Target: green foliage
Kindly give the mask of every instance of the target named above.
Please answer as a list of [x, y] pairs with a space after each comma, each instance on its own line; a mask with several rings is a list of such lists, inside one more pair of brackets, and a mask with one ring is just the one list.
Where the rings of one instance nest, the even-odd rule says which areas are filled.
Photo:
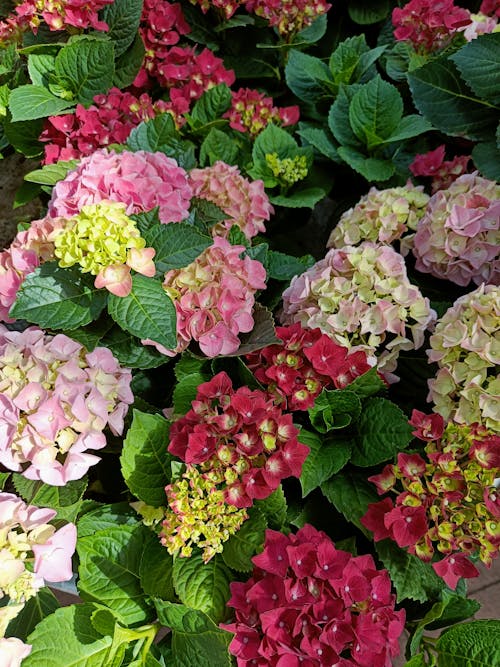
[[192, 226], [184, 223], [172, 223], [168, 224], [156, 224], [143, 233], [147, 245], [155, 248], [156, 252], [154, 260], [158, 276], [162, 276], [166, 272], [172, 269], [184, 268], [194, 261], [204, 250], [213, 244], [213, 238], [202, 233]]
[[366, 513], [369, 504], [378, 501], [378, 496], [373, 485], [366, 480], [366, 475], [356, 471], [346, 470], [335, 475], [321, 485], [321, 490], [324, 495], [340, 513], [344, 515], [346, 519], [355, 525], [366, 535], [371, 537], [370, 533], [360, 522], [361, 517]]
[[352, 440], [348, 437], [335, 437], [322, 438], [317, 434], [301, 429], [299, 436], [299, 440], [310, 448], [310, 452], [304, 462], [300, 479], [303, 497], [307, 496], [311, 491], [320, 486], [334, 474], [343, 468], [349, 460], [353, 444]]
[[442, 634], [436, 644], [438, 655], [438, 663], [440, 667], [489, 667], [500, 663], [500, 620], [478, 620], [454, 626]]
[[274, 326], [274, 319], [271, 312], [267, 308], [256, 302], [253, 310], [254, 326], [251, 332], [239, 336], [241, 344], [237, 351], [231, 355], [226, 356], [242, 356], [276, 343], [280, 340], [277, 338]]
[[86, 275], [82, 275], [77, 267], [63, 269], [58, 266], [56, 262], [47, 262], [26, 277], [18, 292], [16, 300], [10, 311], [11, 316], [32, 322], [44, 328], [61, 329], [66, 331], [79, 327], [84, 326], [94, 320], [100, 315], [106, 304], [107, 294], [106, 290], [99, 290], [93, 286], [93, 277]]
[[385, 19], [389, 13], [391, 8], [391, 4], [389, 0], [371, 0], [369, 4], [363, 0], [350, 0], [348, 7], [349, 17], [358, 24], [365, 25], [376, 23]]
[[48, 90], [42, 86], [26, 84], [18, 87], [11, 91], [9, 102], [9, 109], [12, 115], [12, 122], [27, 121], [42, 118], [53, 115], [59, 115], [66, 112], [75, 104], [72, 100], [63, 99], [54, 95]]
[[249, 517], [242, 525], [240, 529], [225, 542], [222, 556], [225, 563], [230, 568], [239, 572], [250, 572], [253, 568], [252, 557], [261, 551], [264, 543], [265, 533], [267, 526], [265, 514], [255, 507], [249, 510]]
[[29, 599], [16, 617], [9, 623], [6, 633], [6, 637], [16, 637], [25, 642], [30, 633], [34, 630], [37, 624], [52, 613], [59, 608], [59, 603], [49, 588], [41, 588], [34, 597]]
[[500, 32], [482, 35], [466, 44], [458, 51], [450, 57], [457, 67], [466, 83], [478, 97], [487, 100], [496, 105], [500, 105], [500, 72], [498, 65], [500, 58]]
[[142, 10], [143, 0], [115, 0], [112, 4], [106, 5], [103, 10], [101, 16], [102, 20], [108, 24], [108, 30], [106, 34], [113, 43], [115, 56], [118, 57], [122, 56], [133, 43], [138, 29]]
[[38, 480], [29, 480], [19, 474], [13, 474], [13, 480], [14, 486], [17, 492], [28, 504], [55, 509], [57, 512], [57, 520], [74, 521], [80, 509], [83, 495], [87, 487], [87, 481], [86, 477], [78, 480], [68, 482], [63, 486], [52, 486], [44, 483]]
[[139, 274], [135, 274], [132, 279], [132, 289], [129, 295], [124, 297], [118, 297], [110, 294], [108, 305], [109, 314], [120, 327], [134, 336], [143, 339], [151, 339], [169, 349], [175, 349], [177, 343], [175, 306], [163, 289], [161, 283], [153, 279], [147, 278]]
[[226, 124], [227, 121], [223, 120], [222, 116], [228, 109], [231, 103], [231, 92], [229, 88], [226, 84], [219, 84], [206, 91], [195, 104], [191, 112], [188, 117], [188, 122], [193, 131], [200, 132], [206, 132], [208, 128], [213, 124]]
[[137, 34], [131, 46], [120, 56], [115, 60], [115, 71], [113, 77], [113, 85], [121, 89], [125, 88], [131, 85], [135, 79], [144, 59], [145, 51], [143, 42], [139, 34]]
[[90, 536], [91, 537], [95, 532], [122, 525], [136, 527], [139, 525], [138, 516], [128, 502], [117, 503], [102, 505], [89, 509], [79, 518], [77, 526], [79, 538]]
[[285, 71], [286, 82], [291, 91], [300, 99], [310, 103], [316, 103], [326, 98], [331, 95], [331, 89], [334, 82], [332, 75], [328, 67], [319, 59], [294, 49], [290, 50]]
[[[99, 341], [101, 345], [110, 349], [121, 365], [132, 369], [139, 368], [143, 370], [158, 367], [168, 362], [169, 358], [159, 352], [152, 345], [143, 345], [138, 337], [133, 336], [116, 325], [115, 324]], [[84, 342], [81, 338], [77, 338], [80, 342]], [[72, 337], [75, 337], [72, 331]]]
[[[66, 92], [71, 94], [71, 100], [86, 105], [90, 105], [95, 95], [106, 92], [112, 87], [114, 71], [114, 46], [112, 42], [102, 40], [80, 39], [69, 43], [60, 50], [55, 59], [55, 75], [59, 86]], [[42, 115], [51, 115], [47, 112]]]
[[234, 164], [238, 162], [240, 150], [234, 136], [228, 134], [213, 126], [204, 139], [200, 149], [200, 160], [202, 164], [208, 164], [213, 165], [216, 161], [221, 160], [229, 164]]
[[357, 419], [361, 413], [361, 402], [357, 395], [348, 389], [336, 390], [331, 390], [323, 389], [316, 399], [313, 406], [308, 411], [311, 422], [315, 429], [321, 433], [326, 433], [333, 429], [343, 428], [349, 425], [352, 421]]
[[173, 401], [174, 415], [177, 417], [186, 414], [191, 408], [192, 401], [195, 400], [199, 385], [207, 381], [210, 377], [206, 374], [201, 372], [196, 372], [185, 376], [176, 383], [173, 394]]
[[62, 161], [62, 160], [52, 164], [45, 165], [41, 168], [30, 172], [24, 176], [24, 180], [33, 183], [44, 185], [53, 186], [59, 181], [65, 178], [68, 172], [76, 167], [77, 163], [77, 160]]
[[159, 507], [166, 504], [165, 487], [170, 481], [171, 470], [170, 465], [171, 457], [167, 452], [170, 424], [167, 420], [157, 414], [149, 414], [134, 409], [132, 423], [123, 444], [123, 449], [120, 459], [123, 476], [131, 492], [138, 498], [148, 505]]
[[175, 123], [170, 113], [163, 113], [150, 120], [142, 122], [132, 130], [127, 140], [127, 146], [134, 151], [142, 150], [154, 152], [158, 151], [164, 153], [169, 157], [176, 159], [180, 166], [186, 169], [189, 169], [195, 166], [194, 149], [194, 145], [190, 142], [181, 140], [180, 136], [175, 126]]
[[284, 530], [287, 525], [287, 503], [282, 486], [280, 485], [271, 495], [264, 499], [255, 501], [255, 507], [259, 509], [264, 515], [269, 528], [275, 530]]

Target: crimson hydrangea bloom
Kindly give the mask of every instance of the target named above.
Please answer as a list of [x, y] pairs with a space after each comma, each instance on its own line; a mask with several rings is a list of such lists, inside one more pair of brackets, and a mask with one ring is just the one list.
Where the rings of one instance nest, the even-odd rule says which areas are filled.
[[326, 534], [306, 524], [295, 536], [267, 530], [263, 552], [252, 559], [255, 566], [252, 577], [246, 582], [235, 582], [231, 584], [232, 597], [227, 604], [235, 610], [235, 621], [222, 627], [235, 634], [228, 650], [236, 657], [238, 667], [254, 665], [320, 667], [324, 665], [349, 665], [363, 667], [390, 667], [393, 657], [399, 654], [399, 638], [404, 628], [405, 610], [395, 611], [395, 597], [391, 592], [391, 583], [387, 570], [377, 570], [372, 557], [368, 555], [356, 557], [337, 549]]
[[493, 482], [500, 474], [500, 437], [490, 430], [477, 424], [470, 426], [449, 423], [446, 427], [440, 415], [426, 415], [414, 409], [410, 423], [417, 428], [413, 435], [426, 442], [425, 455], [399, 453], [396, 465], [386, 465], [381, 474], [369, 478], [377, 487], [379, 495], [393, 489], [397, 495], [395, 502], [389, 497], [369, 505], [367, 513], [361, 520], [364, 526], [373, 532], [375, 541], [388, 538], [395, 540], [399, 546], [406, 547], [424, 561], [433, 561], [433, 568], [453, 590], [460, 577], [476, 577], [479, 573], [469, 557], [475, 553], [489, 567], [500, 550], [500, 499]]
[[295, 34], [313, 23], [315, 19], [328, 11], [332, 5], [320, 0], [245, 0], [245, 7], [248, 11], [264, 18], [269, 21], [269, 25], [276, 28], [279, 33], [286, 41], [290, 41]]
[[414, 176], [432, 177], [431, 188], [433, 194], [439, 190], [447, 189], [455, 180], [465, 173], [467, 173], [468, 164], [471, 159], [471, 155], [462, 155], [456, 156], [451, 160], [445, 160], [445, 145], [443, 144], [435, 149], [424, 154], [418, 154], [409, 166], [410, 170]]
[[228, 118], [230, 127], [242, 133], [248, 133], [253, 139], [271, 122], [277, 125], [287, 126], [296, 124], [299, 119], [300, 111], [298, 106], [282, 107], [275, 107], [272, 98], [256, 90], [245, 88], [241, 88], [237, 91], [232, 92], [232, 100], [230, 109], [222, 116]]
[[305, 410], [313, 405], [315, 399], [324, 388], [344, 388], [356, 378], [371, 368], [366, 353], [362, 351], [350, 353], [348, 349], [336, 343], [319, 329], [304, 329], [299, 322], [287, 327], [276, 327], [276, 333], [283, 343], [272, 345], [247, 355], [248, 364], [258, 380], [278, 399], [284, 400], [289, 410]]
[[252, 391], [245, 386], [234, 390], [230, 378], [222, 371], [208, 382], [200, 385], [191, 410], [171, 425], [168, 451], [190, 465], [200, 465], [203, 472], [212, 471], [219, 476], [221, 471], [226, 484], [225, 493], [226, 502], [239, 508], [250, 507], [255, 499], [265, 498], [277, 489], [282, 479], [291, 476], [299, 477], [309, 448], [297, 440], [298, 430], [293, 424], [291, 415], [283, 412], [266, 393], [260, 390]]

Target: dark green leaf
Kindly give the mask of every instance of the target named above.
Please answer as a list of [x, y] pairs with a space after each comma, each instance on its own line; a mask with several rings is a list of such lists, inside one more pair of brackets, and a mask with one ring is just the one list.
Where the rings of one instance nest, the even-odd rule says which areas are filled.
[[327, 130], [313, 127], [304, 127], [299, 130], [298, 133], [308, 144], [312, 146], [323, 155], [336, 162], [340, 160], [337, 151], [337, 147]]
[[328, 124], [331, 131], [336, 140], [341, 144], [347, 146], [361, 147], [363, 145], [354, 133], [349, 120], [349, 109], [353, 97], [361, 88], [360, 84], [354, 84], [350, 86], [341, 85], [336, 99], [330, 109], [328, 117]]
[[165, 547], [160, 543], [160, 539], [155, 533], [151, 531], [148, 536], [140, 564], [139, 571], [141, 586], [146, 595], [153, 597], [158, 597], [164, 600], [171, 600], [175, 599], [172, 574], [173, 562], [172, 558]]
[[34, 598], [29, 599], [14, 620], [11, 621], [7, 628], [6, 637], [16, 637], [26, 642], [27, 637], [35, 628], [39, 622], [59, 608], [59, 604], [56, 598], [49, 588], [41, 588]]
[[154, 209], [147, 211], [134, 214], [130, 216], [137, 224], [137, 226], [142, 236], [150, 228], [155, 225], [160, 224], [159, 213], [159, 207], [155, 207]]
[[114, 2], [105, 6], [102, 11], [101, 17], [108, 25], [107, 35], [112, 41], [114, 45], [115, 57], [121, 56], [133, 42], [138, 29], [142, 11], [143, 0], [114, 0]]
[[389, 160], [377, 158], [367, 157], [360, 152], [348, 146], [340, 146], [338, 150], [339, 156], [352, 168], [366, 178], [369, 182], [384, 181], [389, 179], [395, 173], [395, 165]]
[[155, 368], [169, 362], [169, 358], [157, 351], [156, 348], [150, 345], [143, 345], [138, 337], [133, 336], [115, 325], [111, 329], [101, 340], [101, 345], [110, 349], [121, 365], [130, 368], [146, 369]]
[[28, 71], [32, 84], [47, 88], [50, 75], [54, 72], [55, 60], [55, 54], [42, 54], [44, 53], [36, 54], [37, 53], [29, 55], [28, 60]]
[[500, 149], [495, 141], [485, 142], [476, 144], [472, 150], [472, 157], [475, 165], [484, 177], [496, 181], [500, 181]]
[[381, 144], [386, 139], [394, 134], [400, 123], [403, 113], [403, 101], [396, 87], [384, 80], [379, 76], [377, 76], [368, 83], [363, 85], [353, 96], [349, 108], [349, 121], [355, 135], [370, 149]]
[[207, 90], [195, 104], [191, 112], [188, 120], [194, 129], [196, 130], [213, 122], [219, 120], [231, 104], [231, 92], [229, 88], [226, 84], [219, 84]]
[[352, 421], [357, 419], [361, 412], [361, 402], [356, 393], [348, 389], [336, 390], [328, 390], [324, 389], [315, 400], [314, 404], [308, 411], [311, 422], [315, 429], [321, 433], [325, 433], [333, 429], [342, 428], [349, 425]]
[[240, 148], [233, 138], [224, 132], [216, 128], [212, 128], [205, 138], [201, 146], [200, 153], [200, 160], [202, 164], [207, 164], [212, 165], [217, 161], [221, 160], [229, 164], [234, 164], [238, 161], [238, 157], [240, 152]]
[[269, 528], [282, 531], [287, 524], [287, 504], [284, 492], [281, 484], [271, 495], [264, 499], [255, 501], [255, 505], [265, 516]]
[[348, 7], [349, 17], [355, 22], [362, 25], [367, 25], [379, 22], [385, 19], [389, 12], [391, 7], [389, 0], [372, 0], [368, 3], [364, 0], [350, 0]]
[[11, 91], [9, 102], [9, 108], [12, 115], [12, 121], [15, 122], [32, 120], [60, 114], [67, 112], [70, 108], [74, 106], [74, 102], [70, 100], [65, 100], [55, 96], [42, 86], [28, 85], [20, 86]]
[[386, 384], [379, 376], [376, 368], [373, 368], [354, 379], [348, 386], [347, 388], [361, 398], [366, 398], [378, 393], [382, 390], [386, 388]]
[[352, 447], [352, 440], [348, 438], [333, 438], [323, 439], [316, 434], [301, 429], [299, 440], [310, 448], [310, 452], [307, 457], [303, 465], [300, 480], [303, 498], [328, 479], [335, 473], [342, 469], [349, 459]]
[[490, 34], [484, 34], [466, 44], [450, 57], [457, 67], [465, 81], [478, 97], [483, 98], [495, 104], [500, 106], [500, 35], [497, 31]]
[[477, 620], [472, 622], [454, 626], [442, 634], [435, 645], [438, 652], [438, 661], [439, 667], [489, 667], [500, 664], [500, 620]]
[[226, 356], [241, 356], [279, 342], [279, 340], [276, 335], [272, 313], [267, 308], [256, 302], [253, 309], [254, 326], [251, 332], [240, 336], [241, 344], [237, 351], [231, 355]]
[[192, 401], [195, 400], [199, 385], [205, 382], [210, 378], [205, 374], [200, 372], [196, 372], [185, 376], [179, 380], [174, 389], [173, 396], [174, 415], [177, 417], [185, 414], [190, 410]]
[[311, 255], [303, 258], [299, 258], [275, 251], [269, 251], [267, 257], [267, 272], [269, 277], [277, 280], [288, 281], [292, 279], [295, 275], [299, 275], [309, 268], [315, 262]]
[[164, 152], [164, 148], [169, 146], [173, 138], [177, 138], [178, 135], [172, 115], [168, 113], [163, 113], [150, 120], [143, 122], [132, 130], [126, 143], [133, 151], [144, 150], [152, 152], [160, 151]]
[[288, 195], [277, 195], [269, 197], [271, 202], [276, 205], [291, 208], [313, 208], [326, 194], [325, 190], [317, 187], [307, 188], [308, 189], [298, 190]]
[[77, 526], [79, 539], [87, 536], [92, 537], [96, 532], [121, 525], [127, 525], [133, 527], [139, 526], [138, 516], [134, 509], [127, 502], [101, 505], [93, 509], [88, 510], [79, 518]]
[[264, 514], [255, 508], [249, 509], [249, 518], [244, 522], [239, 530], [231, 536], [224, 546], [222, 554], [225, 564], [229, 567], [239, 572], [250, 572], [253, 568], [252, 557], [261, 551], [264, 543], [267, 522]]
[[414, 114], [402, 118], [401, 122], [394, 132], [381, 143], [386, 144], [398, 141], [399, 142], [415, 137], [425, 132], [433, 130], [433, 128], [431, 124], [419, 115]]
[[346, 519], [354, 524], [367, 536], [371, 538], [371, 533], [360, 523], [360, 519], [366, 512], [369, 504], [378, 501], [378, 496], [373, 485], [366, 480], [366, 475], [357, 472], [349, 471], [342, 471], [332, 477], [321, 485], [321, 491], [340, 513], [344, 515]]
[[123, 89], [131, 85], [135, 79], [144, 59], [145, 51], [143, 42], [139, 34], [137, 34], [130, 48], [115, 60], [115, 70], [113, 78], [113, 86]]
[[77, 480], [68, 482], [63, 486], [52, 486], [44, 483], [38, 480], [29, 480], [19, 474], [13, 474], [13, 480], [14, 486], [17, 492], [28, 504], [32, 504], [37, 506], [53, 508], [57, 511], [57, 518], [61, 520], [70, 521], [75, 521], [77, 515], [80, 507], [83, 494], [87, 486], [87, 477]]
[[64, 84], [66, 90], [71, 90], [75, 101], [85, 105], [91, 104], [95, 95], [107, 92], [112, 87], [114, 71], [114, 48], [112, 42], [101, 40], [88, 40], [84, 39], [69, 43], [60, 50], [55, 60], [55, 73], [59, 82]]
[[329, 95], [329, 87], [333, 82], [332, 76], [327, 66], [319, 59], [294, 49], [290, 50], [285, 72], [286, 82], [288, 86], [298, 98], [307, 102], [313, 103]]
[[207, 248], [213, 244], [213, 238], [201, 233], [193, 226], [183, 223], [171, 223], [169, 224], [157, 224], [145, 231], [143, 235], [148, 246], [154, 247], [156, 251], [154, 260], [158, 275], [162, 275], [171, 269], [184, 268], [190, 264]]
[[356, 35], [349, 38], [340, 43], [332, 53], [329, 60], [329, 68], [336, 84], [344, 83], [349, 84], [355, 80], [355, 72], [359, 66], [362, 55], [369, 52], [369, 48], [364, 35]]

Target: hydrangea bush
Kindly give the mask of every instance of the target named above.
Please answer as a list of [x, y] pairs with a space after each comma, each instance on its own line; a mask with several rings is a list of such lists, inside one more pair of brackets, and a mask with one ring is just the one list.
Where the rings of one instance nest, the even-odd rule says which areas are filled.
[[[15, 196], [17, 231], [0, 256], [0, 664], [10, 667], [231, 667], [237, 666], [319, 667], [447, 667], [451, 662], [484, 667], [500, 664], [499, 620], [472, 620], [481, 605], [467, 594], [467, 582], [492, 566], [500, 550], [499, 220], [498, 87], [494, 68], [500, 48], [498, 0], [335, 1], [209, 0], [27, 0], [0, 3], [0, 150], [8, 161], [14, 151], [39, 161]], [[32, 221], [18, 207], [34, 199], [39, 212]], [[77, 598], [60, 598], [61, 584]]]

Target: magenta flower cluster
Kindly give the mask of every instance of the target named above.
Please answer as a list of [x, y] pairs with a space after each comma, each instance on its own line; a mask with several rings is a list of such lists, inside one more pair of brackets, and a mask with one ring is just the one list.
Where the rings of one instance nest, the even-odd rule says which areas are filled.
[[0, 324], [0, 463], [10, 470], [21, 472], [25, 477], [58, 486], [82, 477], [100, 459], [87, 451], [101, 449], [107, 444], [103, 430], [107, 425], [116, 436], [123, 432], [124, 417], [134, 397], [130, 389], [131, 371], [121, 367], [108, 349], [99, 347], [89, 353], [82, 345], [63, 334], [47, 335], [39, 328], [31, 327], [22, 332], [10, 331]]
[[465, 173], [467, 173], [468, 165], [471, 159], [471, 155], [460, 155], [456, 156], [451, 160], [445, 160], [445, 145], [443, 144], [438, 147], [424, 154], [417, 154], [409, 168], [413, 175], [419, 177], [432, 177], [431, 188], [433, 194], [439, 190], [447, 189], [454, 181]]
[[222, 116], [228, 118], [230, 127], [242, 133], [248, 133], [253, 139], [271, 122], [276, 125], [287, 126], [296, 124], [299, 119], [300, 111], [298, 106], [280, 107], [275, 106], [272, 98], [257, 90], [246, 88], [241, 88], [237, 91], [232, 92], [232, 100], [230, 109]]
[[144, 151], [118, 153], [101, 148], [80, 161], [79, 165], [54, 187], [48, 207], [48, 214], [52, 217], [71, 217], [80, 212], [83, 206], [98, 203], [104, 200], [123, 202], [126, 206], [127, 215], [150, 210], [158, 206], [160, 221], [164, 223], [183, 221], [188, 215], [192, 193], [185, 170], [178, 166], [176, 161], [159, 152], [152, 153]]
[[326, 534], [307, 524], [295, 534], [286, 535], [267, 529], [263, 552], [251, 559], [255, 566], [252, 577], [246, 582], [235, 582], [231, 584], [232, 597], [227, 604], [235, 610], [235, 621], [222, 627], [236, 634], [228, 648], [237, 660], [238, 667], [257, 665], [261, 667], [319, 667], [330, 665], [341, 667], [390, 667], [394, 656], [400, 653], [398, 640], [404, 629], [405, 610], [395, 611], [395, 597], [391, 592], [391, 582], [387, 571], [377, 569], [371, 555], [356, 556], [337, 549]]
[[435, 277], [449, 280], [461, 286], [466, 286], [473, 282], [478, 285], [483, 282], [496, 284], [500, 283], [500, 185], [490, 180], [481, 177], [475, 172], [471, 174], [464, 174], [454, 181], [447, 190], [440, 190], [431, 197], [424, 216], [419, 222], [414, 239], [413, 253], [416, 258], [416, 267], [419, 271], [430, 273]]

